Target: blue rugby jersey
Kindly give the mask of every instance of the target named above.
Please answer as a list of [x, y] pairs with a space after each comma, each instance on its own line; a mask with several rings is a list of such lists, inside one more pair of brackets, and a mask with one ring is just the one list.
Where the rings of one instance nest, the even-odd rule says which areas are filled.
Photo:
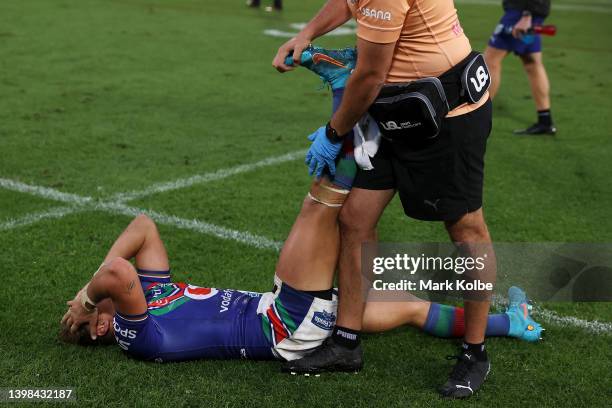
[[257, 307], [262, 294], [228, 289], [205, 288], [177, 282], [171, 282], [169, 278], [144, 277], [139, 275], [148, 306], [148, 312], [141, 316], [129, 316], [116, 313], [114, 321], [115, 337], [119, 346], [133, 356], [141, 359], [160, 361], [179, 361], [205, 358], [214, 359], [246, 358], [253, 359], [269, 359], [273, 358], [270, 342], [263, 333]]
[[278, 342], [292, 335], [306, 317], [314, 298], [308, 294], [293, 289], [284, 285], [273, 303], [258, 312], [258, 305], [265, 294], [231, 289], [206, 288], [169, 280], [169, 272], [162, 278], [158, 276], [160, 272], [138, 270], [140, 279], [148, 306], [147, 313], [140, 316], [132, 316], [116, 313], [114, 320], [115, 338], [120, 347], [136, 358], [161, 362], [201, 359], [275, 359], [274, 348]]

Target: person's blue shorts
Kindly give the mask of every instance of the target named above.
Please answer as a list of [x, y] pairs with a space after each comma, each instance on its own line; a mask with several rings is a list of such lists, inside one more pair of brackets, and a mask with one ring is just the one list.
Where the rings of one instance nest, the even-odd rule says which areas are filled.
[[[507, 10], [496, 27], [493, 34], [490, 39], [488, 44], [492, 47], [513, 52], [518, 55], [522, 55], [540, 52], [542, 48], [541, 35], [536, 35], [530, 36], [528, 43], [522, 39], [518, 39], [512, 36], [512, 28], [521, 18], [523, 12], [516, 10]], [[543, 25], [544, 18], [534, 16], [532, 19], [533, 25]]]

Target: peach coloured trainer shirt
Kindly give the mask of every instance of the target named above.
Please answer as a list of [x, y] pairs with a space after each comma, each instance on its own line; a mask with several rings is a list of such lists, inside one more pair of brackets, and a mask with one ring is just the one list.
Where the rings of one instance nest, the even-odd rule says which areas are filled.
[[[395, 51], [385, 83], [407, 82], [427, 77], [436, 77], [447, 71], [465, 58], [471, 51], [471, 45], [461, 26], [453, 0], [347, 0], [348, 5], [357, 23], [357, 36], [361, 39], [374, 43], [384, 44], [395, 43]], [[478, 104], [464, 104], [451, 111], [448, 116], [456, 116], [475, 110], [487, 101], [489, 95], [485, 95]]]

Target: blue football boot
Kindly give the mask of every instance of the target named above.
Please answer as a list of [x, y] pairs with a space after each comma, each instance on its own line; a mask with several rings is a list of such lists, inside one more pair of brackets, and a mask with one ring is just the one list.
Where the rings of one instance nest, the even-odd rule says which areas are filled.
[[529, 304], [525, 292], [516, 286], [512, 286], [508, 291], [509, 305], [505, 313], [509, 316], [510, 324], [509, 336], [518, 338], [530, 342], [535, 342], [539, 341], [544, 330], [541, 325], [534, 321], [528, 312], [533, 308]]
[[[336, 50], [329, 50], [311, 45], [302, 52], [301, 57], [300, 65], [319, 75], [323, 81], [329, 84], [333, 90], [344, 88], [349, 77], [357, 62], [357, 52], [355, 48], [347, 48]], [[285, 61], [286, 65], [294, 65], [293, 57], [290, 54]]]

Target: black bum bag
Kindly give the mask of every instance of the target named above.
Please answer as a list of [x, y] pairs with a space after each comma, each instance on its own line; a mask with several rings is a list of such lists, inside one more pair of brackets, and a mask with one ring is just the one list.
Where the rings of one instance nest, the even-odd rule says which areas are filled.
[[465, 103], [475, 104], [479, 102], [486, 93], [490, 85], [490, 75], [482, 54], [473, 52], [461, 62], [439, 77], [430, 77], [407, 83], [388, 84], [383, 87], [378, 97], [369, 109], [369, 113], [377, 123], [382, 135], [389, 139], [407, 138], [414, 139], [426, 139], [435, 138], [440, 132], [442, 121], [449, 111]]

